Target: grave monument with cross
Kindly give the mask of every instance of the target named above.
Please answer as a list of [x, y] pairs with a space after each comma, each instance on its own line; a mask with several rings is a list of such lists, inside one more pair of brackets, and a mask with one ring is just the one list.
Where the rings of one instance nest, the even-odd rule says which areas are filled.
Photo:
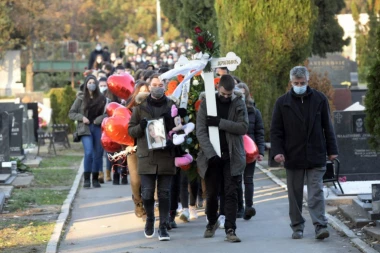
[[[217, 116], [217, 112], [214, 79], [214, 69], [223, 67], [227, 67], [229, 71], [234, 71], [241, 62], [241, 59], [232, 52], [228, 52], [226, 57], [216, 58], [212, 58], [207, 54], [199, 53], [195, 55], [195, 60], [189, 60], [185, 57], [180, 57], [175, 68], [161, 75], [159, 79], [164, 80], [169, 79], [179, 74], [185, 75], [185, 77], [174, 92], [173, 96], [180, 98], [180, 108], [187, 108], [188, 95], [187, 95], [190, 89], [190, 80], [194, 75], [200, 71], [202, 71], [202, 76], [204, 80], [206, 100], [207, 116]], [[221, 156], [221, 152], [219, 138], [219, 132], [217, 127], [211, 126], [209, 128], [209, 137], [214, 149], [219, 156]], [[206, 67], [209, 63], [211, 68], [207, 72], [203, 71]]]

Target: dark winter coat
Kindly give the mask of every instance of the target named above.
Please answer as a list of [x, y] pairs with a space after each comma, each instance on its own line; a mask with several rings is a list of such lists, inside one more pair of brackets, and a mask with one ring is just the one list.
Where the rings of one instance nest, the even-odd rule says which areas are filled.
[[250, 138], [255, 142], [259, 150], [259, 153], [264, 156], [265, 150], [264, 129], [263, 121], [262, 119], [261, 112], [256, 108], [252, 106], [247, 107], [247, 108], [249, 124], [247, 133]]
[[[219, 129], [224, 130], [226, 135], [226, 138], [230, 155], [230, 162], [231, 176], [235, 176], [242, 175], [246, 166], [246, 156], [243, 141], [243, 135], [247, 134], [248, 126], [248, 116], [246, 106], [242, 98], [242, 93], [239, 91], [235, 91], [232, 95], [232, 99], [228, 114], [228, 120], [221, 119], [219, 125]], [[207, 112], [205, 98], [201, 103], [197, 116], [196, 125], [196, 135], [200, 145], [200, 150], [197, 157], [197, 165], [201, 176], [203, 179], [208, 168], [208, 160], [217, 154], [212, 145], [208, 133], [208, 127], [206, 124]]]
[[[288, 169], [304, 169], [316, 167], [325, 166], [327, 155], [338, 155], [338, 149], [335, 135], [331, 120], [328, 100], [324, 94], [308, 87], [307, 95], [302, 97], [298, 96], [291, 90], [279, 98], [276, 102], [273, 113], [271, 127], [271, 146], [273, 157], [282, 153], [285, 157], [284, 167]], [[298, 103], [304, 103], [309, 104], [309, 109], [305, 108], [303, 115]]]
[[[133, 112], [129, 124], [128, 131], [129, 135], [137, 140], [138, 170], [139, 174], [148, 174], [169, 175], [176, 175], [176, 168], [174, 163], [175, 153], [174, 149], [161, 149], [149, 150], [145, 131], [140, 126], [140, 121], [144, 118], [148, 120], [155, 119], [167, 114], [170, 112], [171, 107], [174, 103], [173, 101], [166, 97], [166, 102], [163, 106], [152, 109], [152, 105], [148, 102], [149, 98], [145, 100], [133, 108]], [[166, 131], [168, 131], [168, 127], [166, 127]]]
[[93, 50], [90, 55], [88, 64], [88, 68], [89, 70], [93, 69], [95, 61], [96, 61], [96, 57], [99, 55], [101, 55], [104, 60], [104, 57], [103, 50], [97, 51], [98, 50]]

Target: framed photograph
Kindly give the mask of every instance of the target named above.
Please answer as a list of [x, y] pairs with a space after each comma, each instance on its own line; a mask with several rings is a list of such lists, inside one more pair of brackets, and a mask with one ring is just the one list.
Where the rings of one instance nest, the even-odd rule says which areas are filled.
[[166, 147], [166, 140], [167, 142], [166, 135], [166, 131], [163, 117], [155, 119], [149, 120], [145, 131], [146, 131], [146, 136], [149, 150], [160, 149], [162, 149]]

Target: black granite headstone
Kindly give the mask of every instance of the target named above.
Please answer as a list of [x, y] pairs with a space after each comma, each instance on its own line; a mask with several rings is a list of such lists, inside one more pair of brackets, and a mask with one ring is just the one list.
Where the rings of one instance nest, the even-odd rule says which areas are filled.
[[309, 58], [309, 67], [314, 71], [323, 75], [327, 72], [329, 78], [331, 82], [334, 87], [348, 87], [346, 86], [342, 86], [346, 83], [351, 83], [351, 79], [352, 73], [357, 73], [357, 63], [348, 59], [347, 59], [340, 54], [336, 53], [332, 54], [327, 54], [325, 58], [314, 56]]
[[366, 116], [364, 111], [336, 111], [334, 114], [334, 125], [339, 149], [340, 171], [340, 176], [346, 176], [347, 181], [380, 180], [380, 152], [371, 149], [368, 143], [368, 139], [371, 135], [366, 132], [364, 121]]
[[20, 109], [9, 111], [9, 115], [11, 115], [10, 120], [11, 129], [10, 144], [10, 154], [13, 156], [19, 156], [24, 155], [23, 146], [23, 118], [24, 110], [25, 109], [21, 108]]
[[10, 159], [10, 151], [9, 147], [10, 139], [9, 117], [9, 114], [6, 112], [2, 112], [1, 114], [0, 112], [0, 162], [9, 161]]
[[38, 103], [27, 103], [27, 109], [33, 111], [33, 116], [32, 116], [34, 123], [34, 142], [37, 142], [38, 140], [38, 134], [37, 132], [39, 128], [38, 110]]

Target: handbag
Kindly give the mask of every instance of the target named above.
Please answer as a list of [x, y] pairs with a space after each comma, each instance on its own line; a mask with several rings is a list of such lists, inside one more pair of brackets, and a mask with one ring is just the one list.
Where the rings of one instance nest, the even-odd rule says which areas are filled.
[[81, 135], [80, 137], [78, 133], [76, 130], [73, 134], [73, 142], [80, 142], [81, 140]]

